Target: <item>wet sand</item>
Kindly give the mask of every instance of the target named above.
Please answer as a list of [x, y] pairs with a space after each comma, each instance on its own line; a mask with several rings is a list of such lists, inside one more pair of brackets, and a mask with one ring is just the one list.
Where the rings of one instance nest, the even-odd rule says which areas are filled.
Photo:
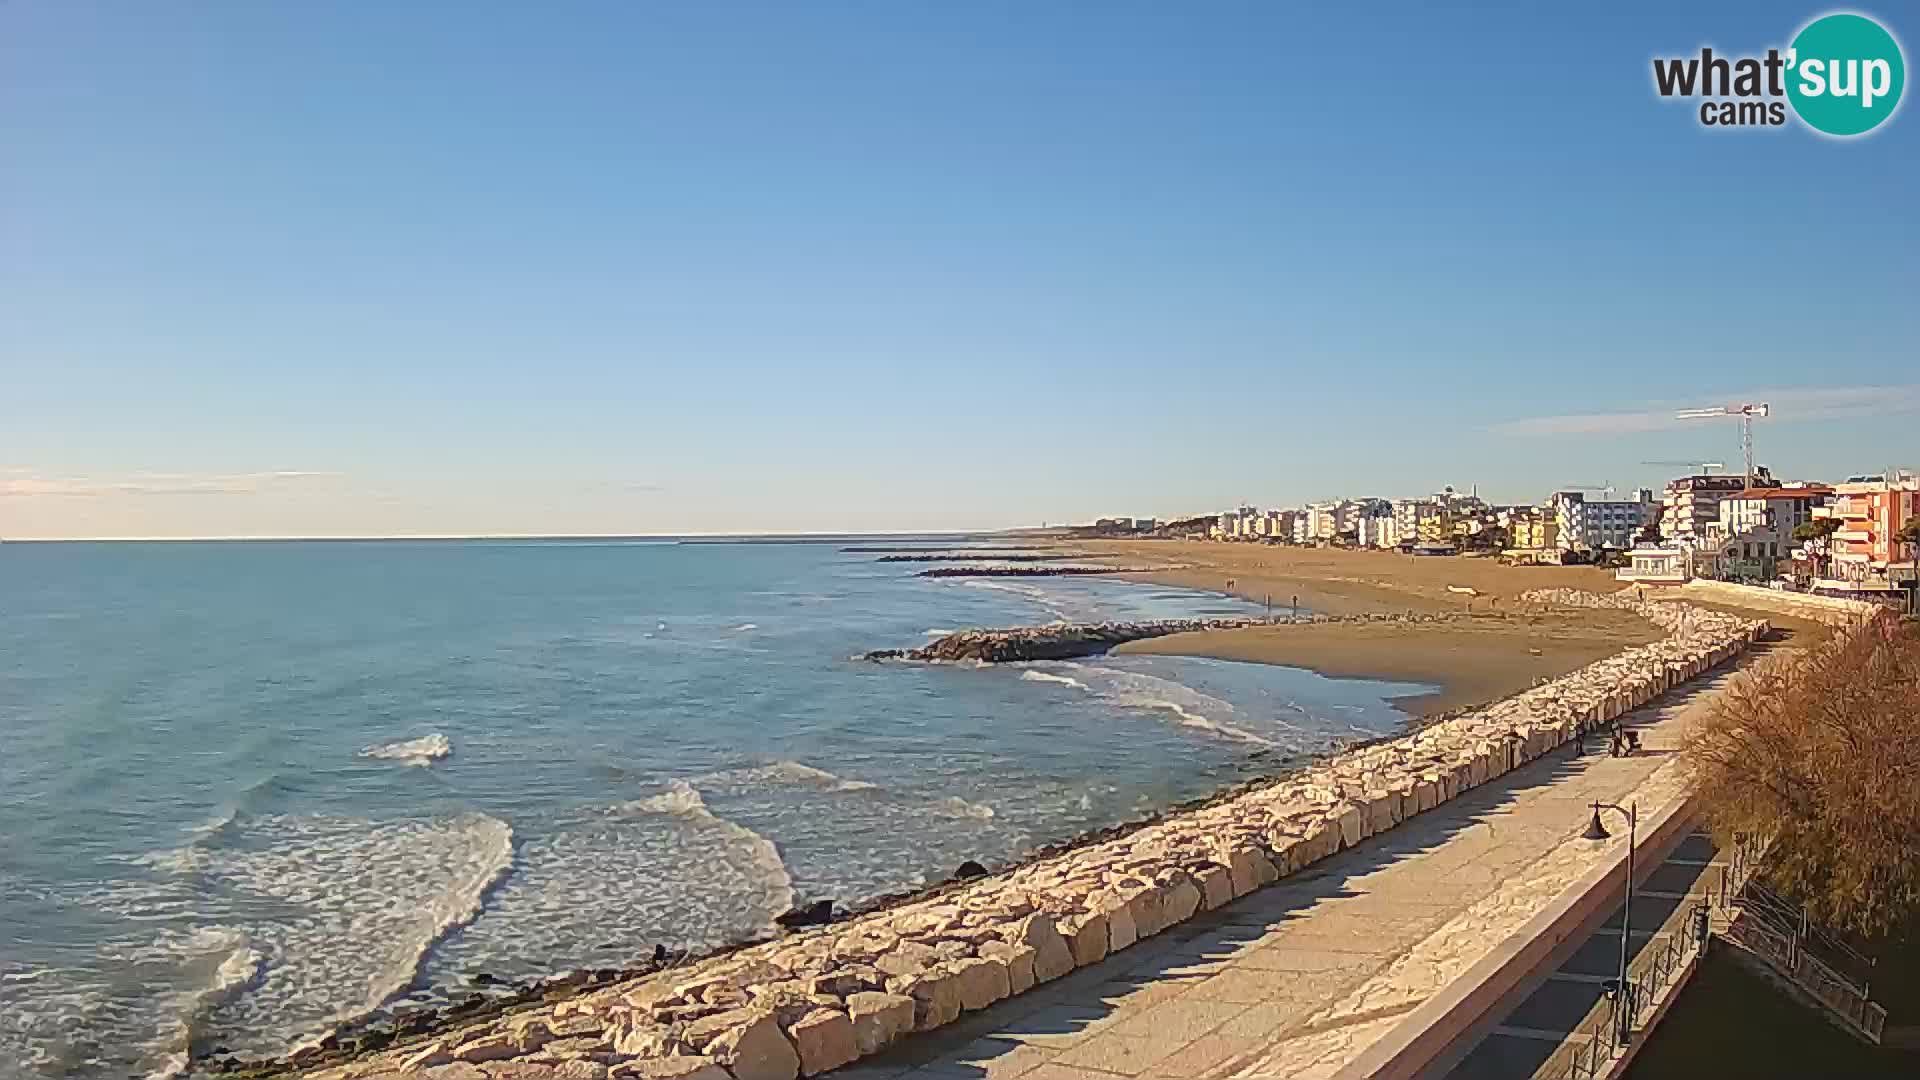
[[1441, 624], [1380, 622], [1308, 624], [1176, 635], [1122, 646], [1120, 652], [1172, 654], [1303, 667], [1330, 677], [1384, 679], [1432, 684], [1437, 691], [1395, 701], [1409, 715], [1422, 716], [1494, 701], [1632, 646], [1656, 640], [1659, 631], [1639, 616], [1611, 610], [1543, 611], [1517, 601], [1518, 593], [1545, 588], [1574, 588], [1607, 593], [1621, 588], [1610, 571], [1592, 567], [1512, 567], [1490, 558], [1410, 556], [1392, 552], [1293, 547], [1258, 544], [1172, 541], [1077, 541], [1077, 549], [1131, 565], [1170, 565], [1170, 569], [1125, 577], [1157, 584], [1227, 593], [1258, 603], [1271, 602], [1275, 616], [1285, 617], [1296, 598], [1302, 610], [1330, 614], [1448, 613], [1461, 617]]
[[1430, 684], [1438, 690], [1394, 700], [1394, 705], [1415, 718], [1494, 701], [1525, 689], [1542, 680], [1565, 674], [1630, 646], [1650, 642], [1662, 636], [1654, 626], [1635, 614], [1617, 611], [1585, 610], [1528, 613], [1512, 612], [1470, 615], [1439, 624], [1374, 622], [1279, 625], [1173, 635], [1119, 645], [1115, 652], [1191, 656], [1302, 667], [1330, 677], [1379, 679]]

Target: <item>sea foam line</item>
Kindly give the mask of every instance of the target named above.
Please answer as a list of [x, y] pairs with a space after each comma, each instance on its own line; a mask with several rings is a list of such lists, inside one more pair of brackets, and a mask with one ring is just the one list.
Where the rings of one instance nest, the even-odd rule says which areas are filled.
[[359, 752], [359, 756], [364, 758], [402, 761], [413, 766], [425, 766], [449, 756], [452, 752], [451, 742], [444, 734], [434, 733], [419, 738], [365, 747]]

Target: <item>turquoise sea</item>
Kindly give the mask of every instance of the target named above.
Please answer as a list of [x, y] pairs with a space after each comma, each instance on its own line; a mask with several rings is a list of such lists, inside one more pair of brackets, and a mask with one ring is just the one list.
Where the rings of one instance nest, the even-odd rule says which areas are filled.
[[1034, 847], [1214, 790], [1256, 768], [1395, 730], [1402, 720], [1385, 699], [1425, 689], [1193, 658], [1121, 657], [991, 668], [867, 663], [852, 656], [966, 626], [1250, 612], [1222, 596], [1091, 579], [928, 579], [835, 542], [528, 541], [8, 544], [0, 548], [0, 1078], [176, 1075], [193, 1049], [281, 1053], [349, 1018], [471, 991], [480, 973], [506, 979], [633, 963], [659, 945], [700, 947], [761, 933], [797, 898], [846, 902], [938, 880], [966, 859], [1003, 863]]

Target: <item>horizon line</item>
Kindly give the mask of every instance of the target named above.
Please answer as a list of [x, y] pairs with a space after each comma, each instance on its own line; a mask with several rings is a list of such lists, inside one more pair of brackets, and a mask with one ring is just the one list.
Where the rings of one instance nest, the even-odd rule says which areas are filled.
[[1010, 526], [997, 528], [841, 531], [824, 530], [777, 532], [740, 531], [726, 532], [607, 533], [504, 533], [282, 535], [0, 537], [0, 544], [106, 543], [313, 542], [450, 541], [455, 540], [667, 540], [823, 538], [846, 537], [957, 536], [1043, 530], [1047, 527]]

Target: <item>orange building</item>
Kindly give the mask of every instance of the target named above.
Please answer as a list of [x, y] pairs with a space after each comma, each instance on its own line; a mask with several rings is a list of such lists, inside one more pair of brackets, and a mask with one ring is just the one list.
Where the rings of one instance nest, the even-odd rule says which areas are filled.
[[1813, 509], [1814, 517], [1838, 519], [1840, 526], [1830, 539], [1830, 577], [1817, 579], [1812, 583], [1818, 592], [1884, 592], [1908, 589], [1915, 578], [1916, 545], [1899, 543], [1891, 538], [1910, 518], [1920, 515], [1920, 477], [1903, 473], [1886, 476], [1852, 478], [1836, 486], [1827, 506]]

